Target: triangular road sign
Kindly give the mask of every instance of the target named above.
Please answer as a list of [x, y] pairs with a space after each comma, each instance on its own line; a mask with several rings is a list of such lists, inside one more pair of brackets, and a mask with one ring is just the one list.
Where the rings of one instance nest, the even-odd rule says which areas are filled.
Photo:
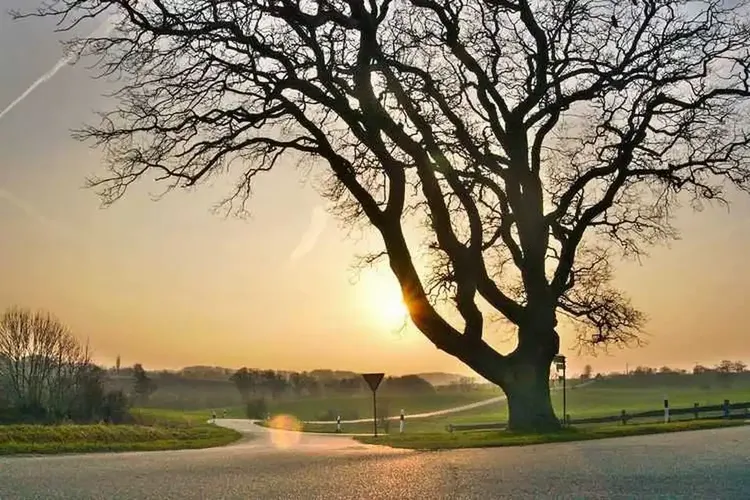
[[372, 391], [375, 392], [380, 384], [384, 376], [384, 373], [367, 373], [362, 375], [363, 377], [368, 384]]

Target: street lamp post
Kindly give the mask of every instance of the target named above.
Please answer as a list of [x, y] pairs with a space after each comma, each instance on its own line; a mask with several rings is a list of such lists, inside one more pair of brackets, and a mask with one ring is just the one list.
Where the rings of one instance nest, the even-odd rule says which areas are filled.
[[566, 357], [563, 355], [557, 355], [552, 359], [555, 365], [558, 372], [562, 371], [563, 383], [563, 424], [567, 426], [567, 415], [566, 392]]

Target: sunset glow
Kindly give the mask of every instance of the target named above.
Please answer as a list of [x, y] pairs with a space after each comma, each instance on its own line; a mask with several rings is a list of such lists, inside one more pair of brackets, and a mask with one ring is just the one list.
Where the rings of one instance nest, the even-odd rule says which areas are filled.
[[408, 310], [403, 300], [400, 288], [395, 278], [385, 270], [368, 270], [363, 277], [359, 285], [366, 291], [363, 296], [367, 313], [380, 328], [389, 331], [401, 329], [408, 322]]

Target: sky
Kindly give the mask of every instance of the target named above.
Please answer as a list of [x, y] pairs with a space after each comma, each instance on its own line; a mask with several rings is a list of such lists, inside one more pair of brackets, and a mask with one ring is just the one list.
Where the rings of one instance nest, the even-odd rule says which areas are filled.
[[[100, 171], [101, 153], [70, 138], [70, 130], [92, 120], [94, 111], [103, 108], [104, 83], [92, 79], [85, 67], [61, 64], [62, 51], [48, 21], [13, 22], [4, 11], [23, 6], [22, 0], [0, 0], [0, 267], [0, 309], [13, 305], [52, 311], [94, 349], [97, 361], [110, 365], [119, 354], [123, 364], [143, 363], [147, 368], [176, 368], [194, 364], [303, 370], [327, 368], [400, 374], [424, 371], [470, 372], [458, 362], [435, 348], [413, 328], [397, 331], [402, 322], [398, 286], [385, 268], [355, 273], [356, 255], [366, 252], [376, 240], [369, 234], [352, 234], [327, 215], [325, 203], [293, 165], [284, 165], [258, 182], [247, 220], [226, 218], [209, 210], [226, 194], [221, 183], [188, 192], [175, 192], [155, 202], [158, 185], [142, 184], [109, 209], [102, 209], [94, 192], [83, 188], [86, 176]], [[683, 239], [653, 250], [643, 263], [619, 262], [616, 281], [649, 317], [647, 346], [590, 356], [578, 354], [570, 332], [562, 332], [562, 353], [568, 356], [571, 372], [591, 363], [595, 371], [620, 371], [636, 365], [690, 367], [697, 362], [710, 365], [724, 359], [750, 359], [747, 316], [750, 242], [750, 198], [733, 194], [731, 210], [712, 206], [698, 213], [685, 208], [677, 216]], [[503, 336], [490, 334], [490, 340], [503, 350]]]

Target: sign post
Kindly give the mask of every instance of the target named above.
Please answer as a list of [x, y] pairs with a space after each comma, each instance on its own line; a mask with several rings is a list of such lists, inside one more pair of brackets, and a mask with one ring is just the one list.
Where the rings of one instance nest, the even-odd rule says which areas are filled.
[[557, 354], [553, 359], [557, 370], [562, 371], [563, 383], [563, 424], [567, 425], [568, 420], [567, 416], [566, 393], [566, 356]]
[[373, 395], [373, 425], [374, 437], [377, 437], [377, 422], [376, 399], [376, 393], [377, 389], [381, 382], [384, 376], [384, 373], [367, 373], [362, 375], [363, 377], [372, 391]]

